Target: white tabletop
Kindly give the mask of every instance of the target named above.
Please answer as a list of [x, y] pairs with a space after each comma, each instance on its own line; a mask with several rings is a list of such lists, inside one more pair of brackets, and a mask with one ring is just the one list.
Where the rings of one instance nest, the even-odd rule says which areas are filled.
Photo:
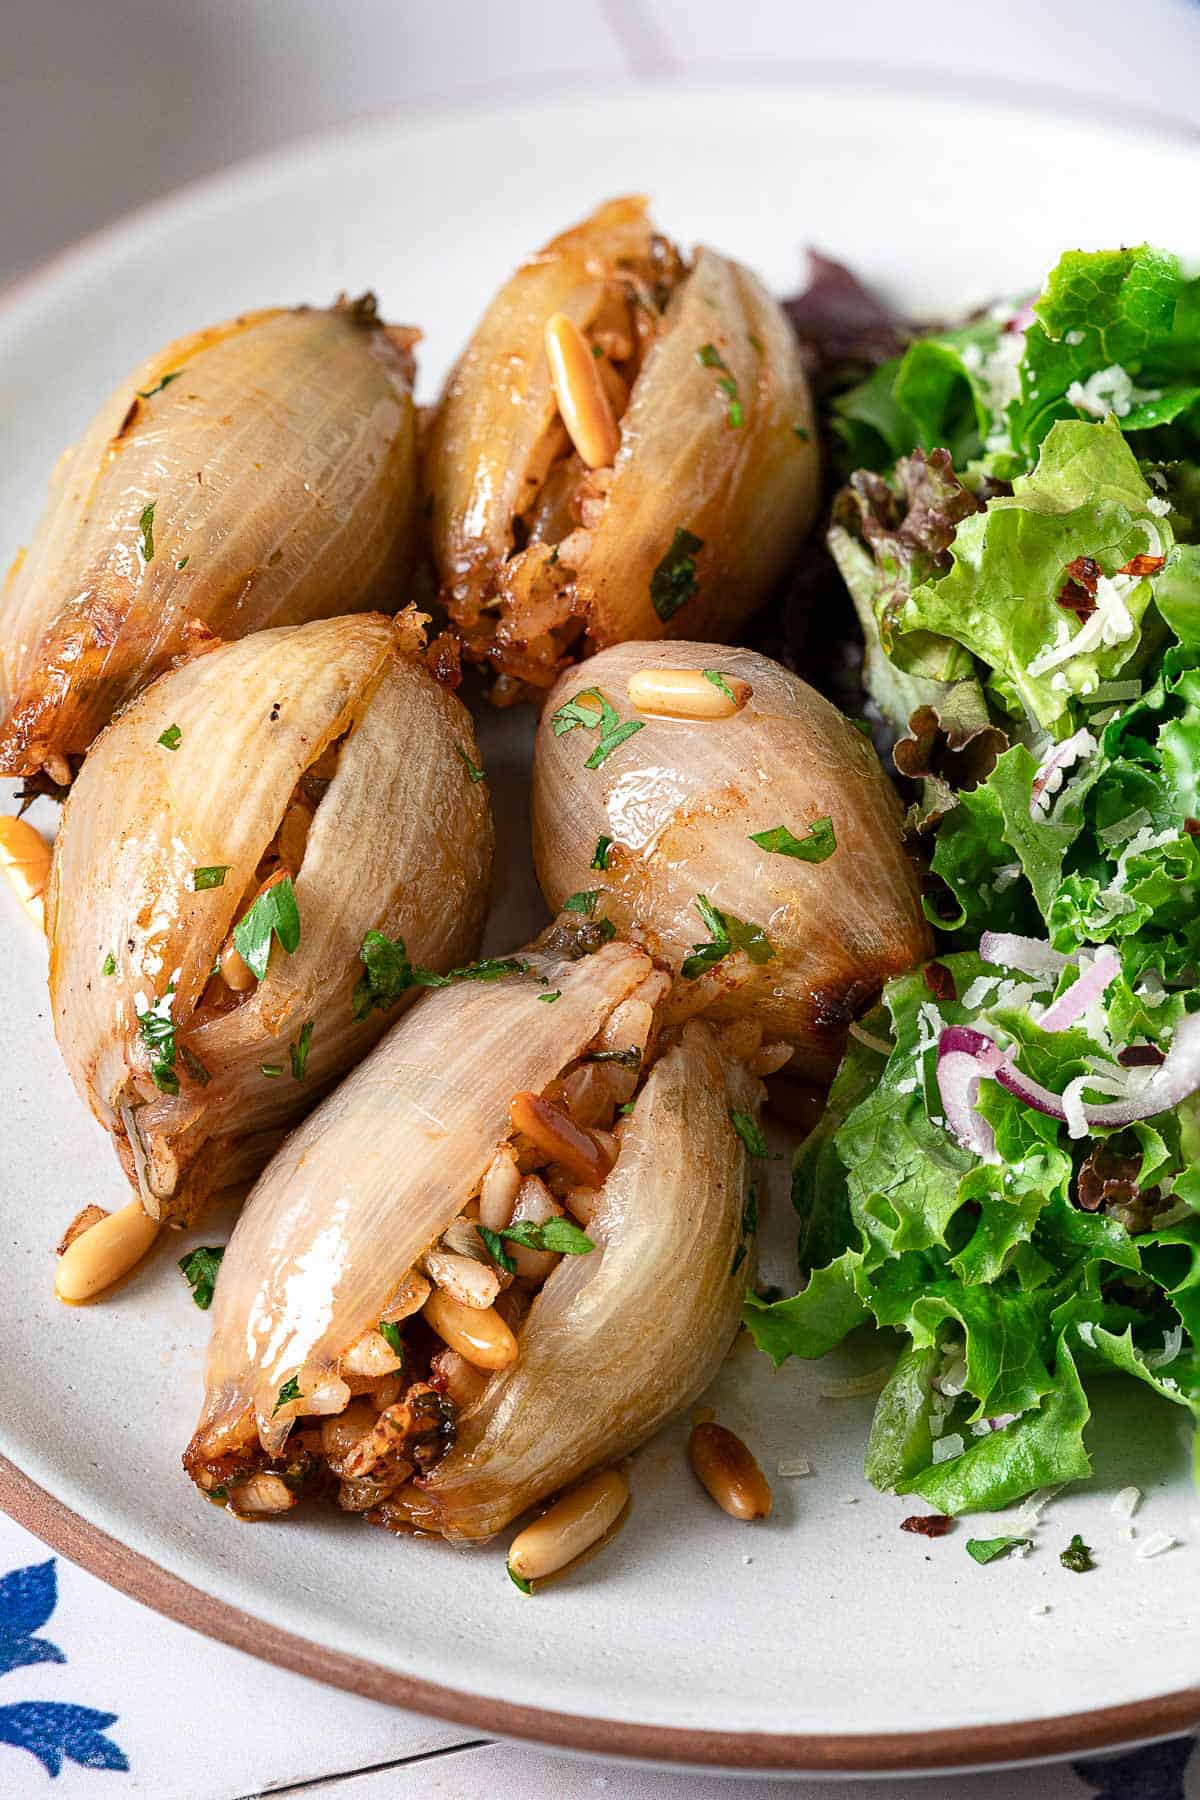
[[[619, 85], [639, 76], [673, 75], [683, 82], [715, 73], [776, 82], [802, 70], [828, 81], [1020, 94], [1033, 105], [1082, 111], [1107, 109], [1200, 125], [1200, 6], [1176, 0], [965, 0], [950, 6], [902, 7], [889, 0], [576, 0], [293, 0], [3, 0], [0, 24], [0, 282], [17, 278], [80, 235], [180, 184], [259, 151], [375, 113], [443, 107], [486, 95]], [[799, 1800], [830, 1791], [820, 1785], [639, 1770], [473, 1740], [463, 1730], [393, 1710], [274, 1669], [165, 1621], [52, 1555], [17, 1525], [0, 1518], [0, 1800], [42, 1793], [52, 1775], [61, 1800], [109, 1794], [167, 1800], [232, 1800], [263, 1793], [317, 1792], [334, 1800], [565, 1800], [602, 1794], [613, 1800], [746, 1800], [786, 1793]], [[898, 1791], [911, 1800], [1200, 1800], [1200, 1756], [1180, 1741], [1098, 1763], [978, 1776], [850, 1784], [855, 1800], [879, 1800]]]

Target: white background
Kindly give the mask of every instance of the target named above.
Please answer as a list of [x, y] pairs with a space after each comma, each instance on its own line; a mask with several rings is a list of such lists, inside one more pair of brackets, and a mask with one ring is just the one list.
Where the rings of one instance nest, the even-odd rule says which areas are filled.
[[[1014, 93], [1040, 108], [1196, 125], [1200, 120], [1200, 8], [1183, 0], [955, 0], [954, 4], [897, 5], [894, 0], [567, 0], [119, 0], [0, 0], [0, 282], [15, 281], [79, 236], [237, 159], [377, 114], [440, 108], [553, 87], [586, 93], [654, 74], [695, 81], [719, 72], [771, 83], [816, 73], [833, 89], [865, 83], [907, 92]], [[69, 1653], [70, 1681], [47, 1664], [5, 1678], [5, 1702], [61, 1697], [121, 1714], [113, 1732], [132, 1763], [128, 1776], [67, 1767], [52, 1791], [63, 1799], [108, 1793], [164, 1800], [226, 1800], [300, 1785], [343, 1800], [446, 1796], [456, 1800], [546, 1800], [596, 1794], [640, 1800], [813, 1796], [817, 1786], [682, 1776], [558, 1759], [518, 1747], [466, 1744], [465, 1733], [335, 1693], [257, 1663], [149, 1614], [68, 1565], [59, 1564], [60, 1605], [45, 1632]], [[910, 1800], [1066, 1800], [1095, 1790], [1066, 1770], [906, 1783]], [[14, 1800], [49, 1788], [32, 1760], [0, 1748], [0, 1797]], [[46, 1557], [35, 1540], [0, 1518], [0, 1571]], [[900, 154], [880, 202], [901, 204], [907, 172]], [[885, 1783], [853, 1784], [854, 1800], [881, 1800]], [[797, 222], [802, 233], [804, 169], [796, 170]], [[488, 170], [480, 169], [479, 207], [488, 206]]]

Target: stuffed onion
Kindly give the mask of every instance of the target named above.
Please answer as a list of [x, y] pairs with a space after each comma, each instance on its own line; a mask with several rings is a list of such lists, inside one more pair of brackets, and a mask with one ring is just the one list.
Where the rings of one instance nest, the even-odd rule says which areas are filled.
[[678, 973], [676, 1008], [758, 1020], [769, 1035], [791, 1042], [797, 1071], [824, 1079], [835, 1070], [849, 1024], [875, 1001], [884, 983], [929, 953], [917, 877], [903, 844], [901, 807], [869, 741], [818, 694], [778, 664], [749, 650], [694, 643], [631, 643], [608, 649], [565, 675], [547, 700], [538, 728], [533, 785], [534, 852], [541, 888], [552, 909], [574, 898]]
[[121, 705], [176, 659], [209, 640], [376, 607], [393, 610], [413, 556], [417, 516], [412, 331], [383, 326], [370, 296], [352, 304], [255, 312], [173, 342], [130, 375], [101, 407], [80, 443], [62, 459], [34, 539], [13, 565], [0, 607], [0, 773], [68, 783], [78, 759]]
[[629, 638], [731, 635], [783, 573], [816, 515], [818, 476], [812, 405], [794, 337], [782, 310], [749, 269], [706, 248], [689, 265], [653, 228], [641, 198], [608, 203], [524, 264], [494, 299], [449, 381], [431, 426], [426, 459], [434, 550], [446, 603], [472, 657], [494, 668], [500, 700], [548, 687], [573, 655]]
[[99, 738], [69, 794], [56, 844], [48, 901], [51, 1002], [59, 1045], [78, 1089], [109, 1133], [146, 1212], [155, 1219], [191, 1221], [214, 1190], [257, 1173], [299, 1114], [379, 1037], [401, 1003], [475, 954], [482, 927], [492, 854], [492, 824], [468, 713], [425, 668], [418, 625], [364, 614], [265, 632], [213, 650], [154, 682]]
[[202, 1489], [245, 1516], [289, 1510], [306, 1491], [390, 1527], [480, 1540], [587, 1469], [630, 1450], [708, 1384], [732, 1338], [754, 1262], [743, 1132], [753, 1138], [760, 1087], [745, 1063], [725, 1057], [710, 1027], [696, 1023], [663, 1049], [657, 1009], [669, 984], [640, 950], [613, 940], [586, 954], [586, 926], [564, 920], [536, 946], [500, 963], [496, 981], [458, 985], [424, 998], [290, 1140], [260, 1180], [236, 1228], [217, 1279], [203, 1413], [184, 1463]]

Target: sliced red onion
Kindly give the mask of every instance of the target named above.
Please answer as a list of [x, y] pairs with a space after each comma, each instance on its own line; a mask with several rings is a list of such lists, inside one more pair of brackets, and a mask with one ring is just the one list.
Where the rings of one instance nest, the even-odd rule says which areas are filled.
[[1111, 946], [1101, 946], [1089, 966], [1084, 968], [1081, 961], [1081, 972], [1074, 984], [1048, 1006], [1037, 1021], [1040, 1028], [1048, 1032], [1064, 1030], [1085, 1014], [1094, 1003], [1102, 997], [1110, 982], [1119, 974], [1121, 966], [1118, 954]]
[[938, 1039], [937, 1079], [947, 1124], [962, 1145], [986, 1162], [999, 1162], [992, 1128], [977, 1110], [975, 1105], [980, 1081], [985, 1075], [995, 1075], [1003, 1059], [997, 1044], [984, 1034], [964, 1025], [944, 1028]]
[[1095, 754], [1098, 742], [1087, 728], [1083, 728], [1054, 747], [1043, 760], [1036, 772], [1031, 785], [1030, 816], [1037, 821], [1043, 819], [1050, 799], [1061, 787], [1066, 769], [1076, 762]]
[[982, 959], [992, 965], [1016, 970], [1029, 975], [1058, 975], [1074, 960], [1056, 950], [1046, 940], [1013, 933], [985, 932], [980, 939], [979, 953]]
[[[992, 1075], [1006, 1090], [1035, 1110], [1064, 1123], [1071, 1123], [1076, 1136], [1081, 1123], [1089, 1130], [1107, 1126], [1121, 1127], [1153, 1117], [1181, 1103], [1200, 1088], [1200, 1013], [1187, 1016], [1180, 1023], [1165, 1061], [1140, 1081], [1143, 1071], [1130, 1071], [1130, 1083], [1123, 1094], [1112, 1101], [1084, 1105], [1077, 1097], [1085, 1087], [1096, 1090], [1117, 1085], [1094, 1073], [1073, 1081], [1069, 1118], [1064, 1096], [1054, 1093], [1014, 1066], [1011, 1051], [1003, 1054], [993, 1045], [994, 1059], [974, 1053], [979, 1073]], [[983, 1034], [971, 1033], [977, 1039]]]

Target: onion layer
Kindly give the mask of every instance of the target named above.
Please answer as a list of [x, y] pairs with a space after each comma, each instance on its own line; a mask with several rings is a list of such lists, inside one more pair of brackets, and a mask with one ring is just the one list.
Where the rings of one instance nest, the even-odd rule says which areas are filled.
[[[363, 937], [371, 929], [404, 938], [411, 959], [440, 971], [467, 961], [478, 945], [491, 865], [492, 829], [485, 788], [468, 780], [459, 752], [477, 756], [469, 714], [403, 647], [404, 627], [370, 614], [260, 633], [195, 660], [154, 683], [96, 742], [67, 800], [55, 850], [48, 910], [51, 999], [58, 1042], [76, 1085], [108, 1131], [151, 1213], [191, 1218], [216, 1188], [258, 1172], [285, 1128], [379, 1037], [393, 1015], [378, 1009], [355, 1021], [353, 998]], [[274, 948], [264, 978], [231, 1009], [201, 1005], [217, 955], [304, 772], [343, 736], [332, 778], [315, 811], [293, 883], [302, 931], [294, 955]], [[155, 1053], [139, 1020], [154, 1008], [174, 1026], [176, 1094], [160, 1092], [153, 1079]], [[311, 1025], [303, 1081], [293, 1078], [291, 1051]], [[217, 882], [198, 887], [197, 869]]]
[[724, 1065], [711, 1030], [696, 1021], [652, 1069], [622, 1136], [619, 1158], [589, 1215], [588, 1232], [599, 1248], [588, 1256], [564, 1258], [544, 1284], [518, 1334], [518, 1359], [492, 1378], [476, 1404], [461, 1418], [456, 1446], [422, 1481], [404, 1492], [405, 1509], [415, 1525], [457, 1538], [482, 1539], [592, 1466], [626, 1455], [701, 1393], [715, 1375], [735, 1334], [753, 1261], [737, 1257], [746, 1192], [746, 1154], [729, 1118], [731, 1107], [755, 1115], [761, 1088], [736, 1065]]
[[[552, 909], [579, 890], [601, 889], [596, 909], [678, 971], [692, 946], [709, 935], [695, 905], [702, 894], [721, 912], [762, 929], [775, 955], [759, 964], [738, 953], [717, 960], [697, 979], [678, 982], [678, 1004], [727, 1017], [753, 1013], [769, 1037], [791, 1040], [803, 1071], [828, 1076], [837, 1065], [848, 1024], [875, 1001], [884, 982], [930, 953], [916, 875], [903, 846], [901, 806], [870, 744], [828, 702], [778, 664], [749, 650], [694, 643], [631, 643], [608, 649], [564, 676], [550, 696], [539, 723], [533, 783], [534, 852], [541, 888]], [[752, 697], [729, 718], [700, 721], [635, 715], [627, 696], [628, 677], [642, 669], [710, 669], [748, 682]], [[555, 715], [565, 702], [599, 690], [625, 722], [637, 718], [641, 727], [590, 770], [598, 733], [583, 727], [557, 733]], [[808, 861], [766, 850], [751, 838], [781, 826], [802, 841], [812, 822], [829, 818], [837, 847], [826, 860]], [[603, 873], [591, 866], [600, 837], [612, 839]]]
[[61, 464], [34, 540], [13, 568], [0, 615], [0, 774], [34, 774], [47, 758], [83, 753], [121, 704], [198, 642], [385, 605], [392, 607], [411, 560], [417, 521], [411, 334], [378, 325], [372, 304], [257, 312], [176, 341], [132, 373], [98, 411], [82, 441]]

